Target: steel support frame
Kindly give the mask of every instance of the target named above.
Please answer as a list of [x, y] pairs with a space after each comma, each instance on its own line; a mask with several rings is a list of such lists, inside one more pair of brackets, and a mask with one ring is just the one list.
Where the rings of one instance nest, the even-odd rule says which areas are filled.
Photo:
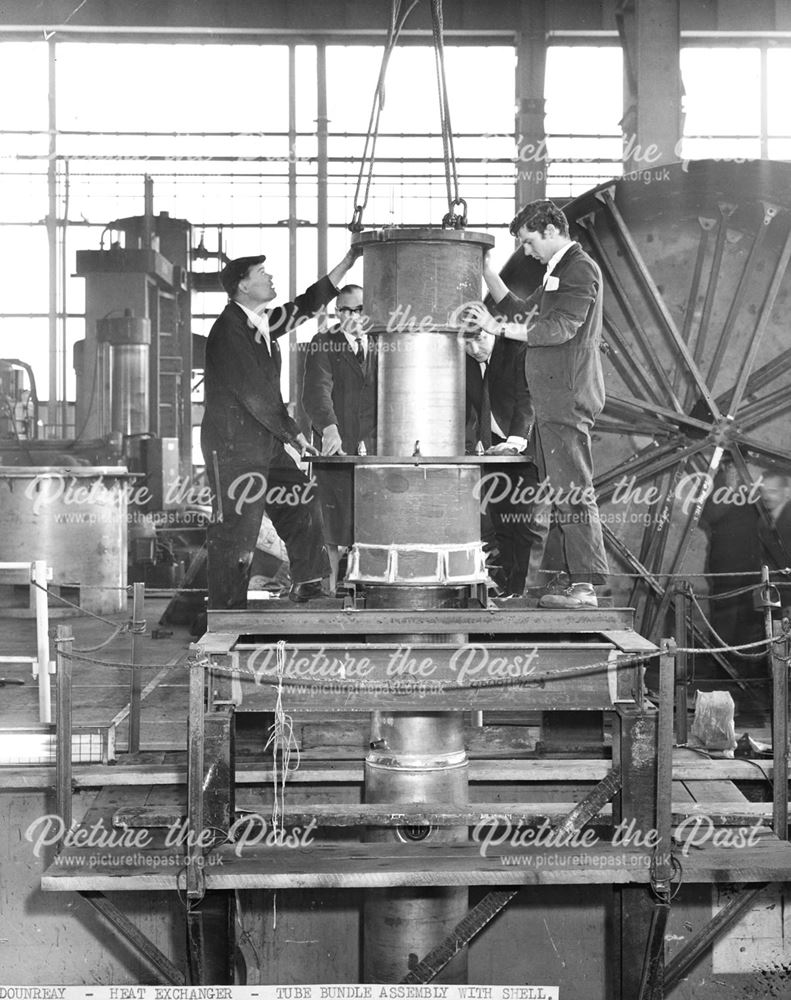
[[[750, 416], [762, 402], [749, 399], [750, 395], [768, 388], [785, 372], [784, 355], [755, 369], [759, 348], [791, 256], [791, 231], [787, 232], [758, 312], [758, 320], [747, 345], [744, 362], [732, 387], [713, 396], [713, 375], [737, 328], [746, 289], [770, 226], [787, 223], [787, 211], [759, 199], [762, 213], [722, 329], [718, 331], [714, 371], [702, 372], [702, 353], [717, 292], [729, 294], [717, 284], [730, 219], [738, 206], [724, 202], [719, 205], [719, 221], [706, 220], [700, 246], [709, 239], [709, 230], [717, 226], [713, 258], [706, 288], [703, 309], [696, 331], [691, 315], [687, 315], [681, 332], [617, 204], [617, 184], [598, 192], [599, 207], [577, 219], [576, 226], [600, 263], [619, 304], [631, 318], [630, 329], [647, 364], [661, 369], [653, 344], [654, 329], [641, 327], [636, 310], [601, 238], [599, 214], [606, 218], [644, 302], [679, 360], [683, 383], [680, 389], [686, 408], [697, 398], [704, 400], [710, 412], [708, 420], [682, 412], [676, 389], [660, 378], [664, 398], [656, 399], [654, 389], [642, 399], [612, 399], [597, 426], [602, 433], [608, 433], [608, 412], [616, 418], [612, 428], [616, 434], [624, 413], [638, 415], [642, 424], [653, 426], [656, 438], [663, 439], [662, 445], [630, 457], [596, 478], [596, 489], [604, 501], [620, 478], [634, 475], [636, 484], [649, 481], [700, 452], [707, 458], [708, 472], [714, 474], [724, 451], [732, 454], [743, 484], [750, 486], [743, 451], [763, 459], [791, 465], [791, 450], [772, 447], [748, 435], [755, 422]], [[644, 566], [635, 553], [611, 532], [605, 531], [605, 538], [619, 560], [643, 575], [641, 583], [649, 588], [643, 618], [636, 625], [642, 633], [650, 635], [649, 620], [659, 621], [672, 604], [671, 590], [656, 586], [664, 571], [663, 552]], [[674, 572], [681, 572], [703, 506], [697, 503], [679, 541], [676, 552], [670, 555]], [[637, 359], [621, 351], [617, 363], [627, 371], [626, 384], [641, 384], [641, 367]], [[693, 291], [703, 284], [700, 266], [693, 273]], [[604, 316], [607, 329], [617, 329], [614, 317]], [[772, 529], [766, 510], [758, 509], [768, 530]], [[652, 606], [655, 597], [660, 596], [659, 610]]]
[[[636, 828], [664, 830], [664, 845], [670, 843], [673, 685], [673, 656], [666, 651], [663, 660], [662, 708], [664, 727], [658, 727], [656, 710], [642, 703], [640, 690], [633, 690], [634, 701], [615, 705], [617, 737], [612, 770], [581, 803], [555, 827], [570, 832], [581, 829], [616, 793], [621, 801], [615, 812], [623, 819], [634, 822]], [[188, 803], [190, 829], [198, 829], [210, 823], [225, 832], [233, 821], [233, 753], [231, 747], [233, 724], [227, 702], [214, 700], [228, 683], [216, 684], [209, 658], [194, 658], [190, 670], [190, 716], [188, 772], [189, 776]], [[403, 983], [430, 982], [459, 951], [517, 896], [517, 891], [491, 891], [463, 920], [452, 934], [409, 972]], [[623, 954], [648, 947], [647, 924], [625, 920], [621, 928], [618, 947]], [[204, 850], [197, 843], [190, 848], [192, 855], [188, 871], [188, 896], [197, 904], [204, 892], [198, 859]], [[300, 619], [299, 632], [321, 632], [321, 612], [313, 625], [309, 611]], [[631, 890], [642, 908], [649, 897], [645, 886]], [[444, 613], [434, 613], [424, 631], [435, 632]], [[481, 613], [473, 611], [465, 631], [475, 632]], [[625, 773], [644, 790], [627, 789]], [[650, 789], [650, 804], [646, 804], [644, 789]], [[657, 794], [665, 795], [667, 801], [657, 804]], [[457, 630], [463, 627], [454, 619], [452, 627]], [[657, 745], [657, 728], [664, 732]], [[214, 734], [206, 730], [215, 720]], [[603, 637], [612, 639], [612, 633], [603, 632]], [[196, 965], [191, 975], [200, 973]]]

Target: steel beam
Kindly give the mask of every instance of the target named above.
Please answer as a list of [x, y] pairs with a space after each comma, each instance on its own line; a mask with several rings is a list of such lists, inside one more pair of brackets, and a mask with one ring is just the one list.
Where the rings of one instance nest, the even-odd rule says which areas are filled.
[[[466, 947], [481, 930], [518, 895], [518, 889], [490, 892], [475, 906], [468, 913], [447, 938], [441, 942], [400, 981], [405, 984], [424, 984], [432, 981], [462, 949]], [[581, 830], [621, 788], [621, 768], [613, 767], [606, 777], [562, 820], [553, 827], [554, 832], [570, 835]]]
[[161, 982], [171, 985], [186, 985], [186, 979], [184, 975], [150, 939], [146, 936], [101, 892], [84, 890], [78, 894], [97, 911], [104, 919], [108, 921], [127, 943], [131, 945], [159, 974]]
[[693, 970], [702, 956], [709, 950], [716, 940], [740, 919], [766, 887], [767, 883], [760, 883], [747, 890], [744, 885], [736, 887], [742, 891], [733, 897], [730, 902], [713, 917], [674, 957], [665, 967], [664, 985], [666, 994], [670, 994], [685, 976]]

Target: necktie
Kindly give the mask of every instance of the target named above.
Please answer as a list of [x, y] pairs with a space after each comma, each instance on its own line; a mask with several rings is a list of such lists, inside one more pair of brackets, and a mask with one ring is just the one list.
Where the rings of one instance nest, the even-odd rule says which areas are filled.
[[479, 437], [482, 445], [486, 449], [492, 446], [492, 421], [491, 404], [488, 380], [488, 364], [482, 371], [483, 380], [482, 385]]
[[260, 314], [256, 314], [257, 322], [250, 321], [256, 332], [254, 338], [256, 343], [264, 343], [271, 355], [270, 336], [268, 318], [265, 313]]
[[363, 341], [361, 336], [356, 336], [356, 347], [354, 353], [357, 360], [362, 367], [365, 363], [365, 353]]

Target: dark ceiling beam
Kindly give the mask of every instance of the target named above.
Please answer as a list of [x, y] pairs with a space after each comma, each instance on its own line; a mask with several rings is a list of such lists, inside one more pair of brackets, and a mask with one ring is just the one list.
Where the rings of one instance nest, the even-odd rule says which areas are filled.
[[[390, 18], [391, 0], [235, 0], [231, 5], [225, 0], [166, 0], [132, 3], [127, 0], [103, 0], [102, 4], [88, 3], [81, 6], [76, 0], [5, 0], [0, 8], [0, 28], [23, 27], [33, 29], [95, 32], [103, 29], [114, 34], [126, 28], [133, 35], [135, 30], [180, 33], [184, 31], [252, 32], [278, 36], [342, 34], [355, 40], [361, 35], [379, 36], [384, 34]], [[527, 0], [445, 0], [443, 6], [446, 34], [470, 40], [516, 36]], [[593, 4], [586, 0], [556, 0], [551, 5], [550, 30], [593, 32], [614, 30], [613, 12], [614, 0]], [[411, 13], [405, 34], [431, 35], [430, 4], [425, 0]]]
[[[107, 35], [120, 40], [162, 39], [221, 41], [230, 34], [237, 40], [282, 42], [342, 37], [351, 42], [381, 44], [390, 16], [391, 0], [232, 0], [105, 0], [81, 4], [78, 0], [4, 0], [0, 7], [0, 37], [5, 38], [59, 32], [64, 39]], [[716, 34], [791, 32], [791, 0], [682, 0], [680, 15], [681, 36]], [[444, 22], [450, 43], [513, 43], [532, 0], [444, 0]], [[555, 0], [547, 6], [546, 24], [548, 36], [558, 43], [567, 38], [617, 40], [615, 25], [616, 0]], [[431, 36], [429, 0], [422, 0], [409, 19], [402, 42], [425, 42]]]

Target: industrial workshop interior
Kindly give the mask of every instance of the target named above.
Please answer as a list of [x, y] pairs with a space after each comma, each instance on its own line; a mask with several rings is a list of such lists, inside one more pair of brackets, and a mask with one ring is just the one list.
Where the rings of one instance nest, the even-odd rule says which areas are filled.
[[791, 997], [788, 713], [791, 622], [791, 0], [158, 0], [6, 0], [0, 21], [0, 1000], [227, 1000], [736, 1000]]

